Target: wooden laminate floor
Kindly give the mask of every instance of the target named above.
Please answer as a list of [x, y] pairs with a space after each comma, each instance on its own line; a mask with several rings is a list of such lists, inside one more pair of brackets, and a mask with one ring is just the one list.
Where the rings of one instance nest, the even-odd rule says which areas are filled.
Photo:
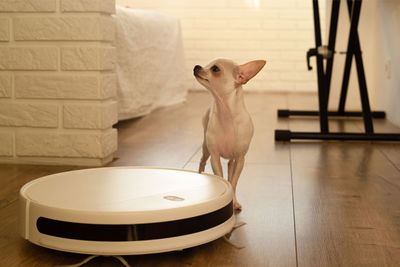
[[[246, 102], [255, 124], [255, 133], [238, 186], [237, 193], [244, 210], [237, 214], [237, 220], [248, 222], [232, 234], [231, 240], [235, 243], [246, 247], [239, 251], [220, 239], [201, 246], [182, 251], [151, 255], [124, 257], [133, 266], [400, 266], [400, 144], [361, 142], [299, 142], [288, 144], [274, 142], [274, 129], [319, 130], [318, 120], [307, 118], [277, 120], [276, 113], [277, 108], [317, 108], [317, 96], [312, 94], [246, 94]], [[116, 160], [108, 166], [137, 165], [159, 166], [197, 170], [201, 154], [200, 149], [202, 140], [201, 117], [211, 101], [208, 93], [191, 93], [186, 103], [158, 110], [143, 118], [121, 122], [116, 126], [119, 131], [119, 147]], [[33, 245], [19, 237], [17, 230], [17, 200], [19, 188], [25, 183], [41, 176], [83, 167], [20, 165], [0, 165], [0, 266], [52, 266], [79, 262], [87, 256], [54, 251]], [[359, 119], [333, 120], [329, 124], [332, 130], [362, 131], [363, 125]], [[115, 259], [103, 257], [94, 260], [84, 266], [122, 266]], [[400, 131], [386, 121], [375, 121], [376, 131]], [[211, 172], [209, 162], [206, 171]]]

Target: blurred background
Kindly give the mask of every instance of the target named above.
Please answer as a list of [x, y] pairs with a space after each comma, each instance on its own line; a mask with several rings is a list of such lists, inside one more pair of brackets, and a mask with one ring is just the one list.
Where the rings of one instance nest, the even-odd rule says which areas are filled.
[[[262, 58], [267, 60], [267, 68], [253, 81], [245, 86], [247, 91], [300, 92], [311, 93], [317, 91], [316, 70], [308, 71], [306, 64], [306, 51], [310, 48], [315, 47], [312, 8], [312, 0], [220, 0], [216, 1], [208, 0], [199, 1], [189, 0], [185, 1], [177, 0], [116, 0], [118, 5], [128, 5], [132, 8], [155, 10], [179, 18], [181, 22], [187, 70], [187, 86], [192, 90], [203, 90], [192, 77], [192, 67], [197, 64], [205, 64], [215, 57], [227, 57], [241, 63], [254, 59]], [[359, 31], [369, 94], [372, 108], [386, 110], [388, 119], [400, 126], [400, 109], [397, 104], [400, 99], [400, 54], [396, 52], [400, 46], [400, 0], [364, 0], [361, 12]], [[334, 65], [330, 103], [331, 108], [337, 107], [343, 74], [345, 55], [336, 54]], [[346, 1], [341, 1], [341, 6], [336, 47], [336, 51], [346, 51], [349, 29], [349, 20]], [[358, 85], [354, 64], [353, 63], [347, 105], [349, 109], [360, 109]], [[322, 36], [326, 37], [329, 26], [331, 0], [319, 0], [319, 4], [321, 20]], [[327, 44], [327, 38], [323, 38], [323, 44]], [[313, 58], [311, 64], [316, 65]]]

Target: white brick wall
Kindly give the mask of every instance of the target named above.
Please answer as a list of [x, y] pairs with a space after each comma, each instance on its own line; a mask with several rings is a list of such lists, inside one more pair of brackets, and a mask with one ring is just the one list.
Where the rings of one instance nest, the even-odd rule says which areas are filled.
[[12, 80], [12, 76], [9, 74], [2, 74], [0, 71], [0, 98], [10, 98], [12, 93], [12, 83], [11, 85]]
[[61, 3], [61, 10], [64, 12], [97, 12], [111, 14], [115, 13], [115, 4], [113, 1], [95, 0], [62, 0]]
[[0, 18], [0, 42], [7, 41], [9, 41], [9, 19], [5, 18]]
[[115, 151], [117, 147], [117, 133], [116, 129], [109, 129], [106, 131], [89, 133], [87, 132], [76, 132], [70, 133], [66, 132], [62, 133], [52, 132], [36, 132], [16, 133], [16, 152], [17, 156], [33, 156], [79, 158], [105, 158]]
[[65, 128], [70, 129], [106, 129], [112, 127], [112, 125], [116, 123], [118, 119], [117, 116], [117, 101], [109, 101], [99, 104], [93, 104], [89, 103], [85, 105], [81, 104], [65, 104], [63, 112], [63, 124]]
[[[95, 73], [85, 74], [80, 73], [74, 74], [65, 73], [59, 74], [58, 72], [45, 75], [41, 74], [34, 75], [30, 74], [16, 74], [14, 77], [15, 81], [14, 88], [16, 98], [27, 99], [93, 99], [98, 100], [111, 98], [115, 96], [116, 75], [112, 74]], [[0, 96], [6, 97], [11, 95], [11, 76], [0, 75]]]
[[72, 17], [65, 16], [55, 17], [28, 17], [16, 18], [13, 20], [14, 26], [14, 38], [19, 41], [22, 40], [56, 40], [103, 41], [101, 40], [109, 41], [114, 39], [114, 23], [111, 17], [105, 17], [99, 14], [97, 17], [90, 16]]
[[112, 127], [117, 121], [115, 60], [115, 51], [112, 45], [115, 33], [113, 20], [111, 14], [115, 13], [115, 0], [6, 0], [0, 2], [0, 162], [47, 164], [70, 164], [99, 166], [109, 162], [117, 148], [117, 131]]
[[37, 127], [56, 128], [58, 125], [58, 105], [55, 104], [31, 102], [25, 103], [10, 101], [1, 103], [0, 108], [0, 126], [20, 126]]
[[0, 145], [1, 143], [0, 150], [0, 157], [3, 156], [12, 157], [13, 155], [13, 140], [14, 136], [13, 132], [6, 132], [0, 131]]
[[[254, 81], [249, 82], [245, 87], [246, 90], [261, 91], [316, 91], [316, 71], [308, 72], [306, 64], [306, 51], [314, 45], [313, 21], [311, 0], [205, 0], [201, 1], [195, 0], [151, 0], [116, 0], [117, 4], [126, 5], [140, 9], [153, 9], [180, 18], [181, 20], [187, 72], [187, 86], [192, 89], [199, 89], [203, 88], [194, 80], [192, 73], [193, 66], [197, 64], [204, 65], [217, 56], [231, 58], [239, 63], [243, 63], [255, 59], [267, 59], [267, 65]], [[321, 25], [324, 26], [325, 8], [325, 1], [319, 1], [321, 21]]]
[[55, 12], [56, 10], [56, 1], [54, 0], [4, 0], [0, 1], [0, 12], [51, 12]]
[[114, 48], [98, 46], [91, 46], [89, 47], [70, 47], [61, 49], [61, 69], [64, 70], [112, 70], [115, 68], [116, 58], [115, 50]]
[[19, 47], [14, 47], [12, 42], [8, 47], [4, 46], [0, 47], [0, 70], [57, 70], [58, 64], [58, 48], [53, 46], [49, 46], [33, 47], [29, 46]]

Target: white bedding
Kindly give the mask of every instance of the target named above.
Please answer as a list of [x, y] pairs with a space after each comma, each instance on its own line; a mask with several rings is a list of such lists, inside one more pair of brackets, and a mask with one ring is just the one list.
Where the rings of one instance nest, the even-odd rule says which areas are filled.
[[115, 45], [117, 52], [117, 64], [119, 115], [119, 120], [123, 120], [133, 118], [147, 114], [156, 108], [174, 104], [184, 101], [187, 94], [187, 88], [185, 88], [185, 73], [183, 49], [180, 24], [179, 20], [157, 12], [141, 10], [129, 9], [117, 6], [115, 18], [117, 31]]

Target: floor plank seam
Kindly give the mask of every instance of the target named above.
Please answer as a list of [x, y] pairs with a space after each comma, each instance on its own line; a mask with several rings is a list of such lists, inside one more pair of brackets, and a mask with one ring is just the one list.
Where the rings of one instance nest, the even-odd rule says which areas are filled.
[[390, 163], [396, 170], [400, 172], [400, 168], [390, 159], [384, 151], [379, 148], [377, 149], [379, 150], [382, 155], [383, 153], [383, 155]]
[[[296, 222], [295, 211], [295, 207], [294, 192], [293, 175], [293, 171], [292, 152], [292, 147], [290, 143], [288, 143], [289, 149], [289, 153], [290, 173], [291, 185], [292, 203], [292, 207], [293, 225], [294, 239], [295, 253], [296, 267], [298, 267], [298, 257], [297, 238]], [[289, 94], [286, 94], [286, 108], [289, 108]], [[287, 129], [291, 129], [291, 125], [290, 120], [287, 120], [286, 125], [287, 123]]]
[[292, 198], [292, 202], [293, 220], [294, 239], [295, 245], [295, 249], [296, 263], [296, 267], [298, 267], [298, 258], [297, 239], [296, 223], [295, 208], [294, 192], [293, 173], [293, 169], [292, 164], [293, 166], [292, 157], [292, 153], [291, 146], [289, 143], [289, 154], [290, 170], [291, 182]]
[[[382, 149], [378, 147], [378, 151], [380, 151], [380, 152], [386, 159], [396, 170], [400, 172], [400, 169], [390, 158]], [[352, 123], [359, 129], [361, 130], [363, 129], [356, 124], [357, 123]], [[373, 145], [376, 143], [372, 142], [368, 142]]]
[[182, 168], [184, 169], [191, 161], [201, 148], [203, 146], [199, 146], [199, 148], [195, 150], [195, 151], [189, 158], [183, 166]]

